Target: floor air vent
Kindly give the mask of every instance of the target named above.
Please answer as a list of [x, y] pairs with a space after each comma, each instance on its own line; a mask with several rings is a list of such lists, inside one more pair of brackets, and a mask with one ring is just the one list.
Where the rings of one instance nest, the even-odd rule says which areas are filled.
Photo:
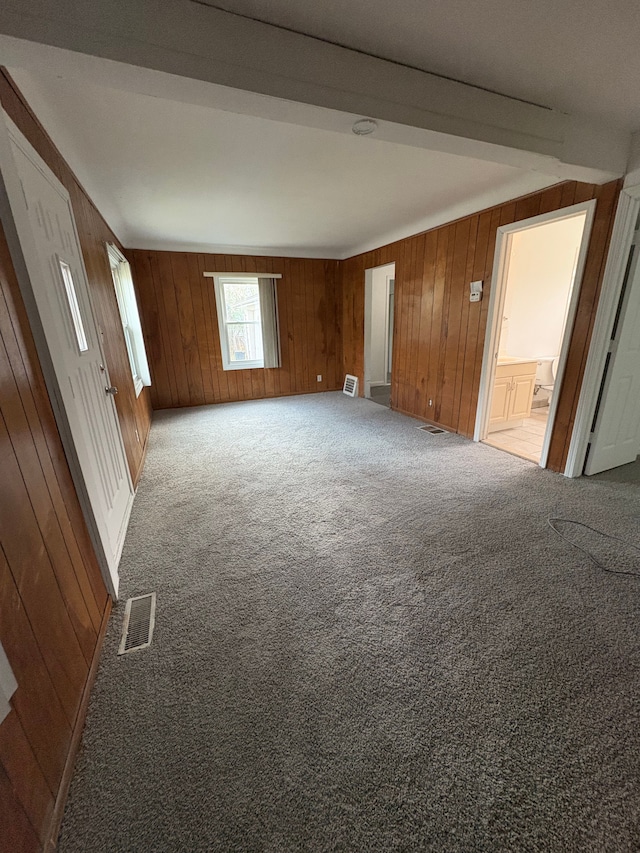
[[148, 647], [151, 643], [155, 620], [156, 592], [128, 599], [126, 605], [123, 624], [122, 637], [118, 653], [119, 655]]
[[446, 432], [444, 429], [428, 424], [421, 426], [417, 428], [431, 434], [442, 434]]

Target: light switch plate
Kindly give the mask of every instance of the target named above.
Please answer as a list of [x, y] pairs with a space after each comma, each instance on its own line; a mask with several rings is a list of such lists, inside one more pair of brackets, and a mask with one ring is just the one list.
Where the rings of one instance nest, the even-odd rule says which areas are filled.
[[481, 301], [482, 297], [483, 287], [483, 281], [479, 280], [470, 283], [470, 302], [477, 302]]

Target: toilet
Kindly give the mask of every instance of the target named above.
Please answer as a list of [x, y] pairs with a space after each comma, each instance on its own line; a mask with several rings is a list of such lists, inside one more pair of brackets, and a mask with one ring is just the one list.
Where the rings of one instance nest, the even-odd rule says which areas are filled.
[[536, 394], [541, 390], [548, 393], [548, 404], [551, 404], [553, 390], [558, 367], [559, 357], [542, 357], [537, 360], [538, 363], [535, 382], [536, 384]]

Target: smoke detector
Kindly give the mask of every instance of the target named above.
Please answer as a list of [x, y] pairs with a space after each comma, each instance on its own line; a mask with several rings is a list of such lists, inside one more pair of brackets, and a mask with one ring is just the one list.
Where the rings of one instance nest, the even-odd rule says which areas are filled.
[[362, 119], [355, 122], [352, 128], [352, 132], [356, 135], [360, 136], [371, 135], [378, 127], [376, 120], [366, 119]]

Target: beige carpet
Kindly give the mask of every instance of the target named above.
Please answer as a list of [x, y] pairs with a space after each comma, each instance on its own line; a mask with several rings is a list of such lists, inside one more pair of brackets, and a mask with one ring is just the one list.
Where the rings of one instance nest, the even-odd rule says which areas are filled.
[[[548, 515], [568, 516], [640, 542], [638, 486], [591, 480], [569, 481], [507, 454], [448, 434], [433, 436], [418, 430], [416, 422], [370, 402], [335, 393], [158, 413], [152, 430], [147, 466], [137, 495], [121, 568], [123, 596], [158, 591], [155, 640], [149, 650], [117, 658], [123, 601], [112, 618], [62, 830], [61, 853], [191, 853], [195, 851], [352, 851], [358, 853], [477, 851], [630, 851], [640, 849], [640, 580], [603, 573], [548, 529]], [[637, 568], [637, 553], [583, 531], [574, 534], [610, 567]]]

